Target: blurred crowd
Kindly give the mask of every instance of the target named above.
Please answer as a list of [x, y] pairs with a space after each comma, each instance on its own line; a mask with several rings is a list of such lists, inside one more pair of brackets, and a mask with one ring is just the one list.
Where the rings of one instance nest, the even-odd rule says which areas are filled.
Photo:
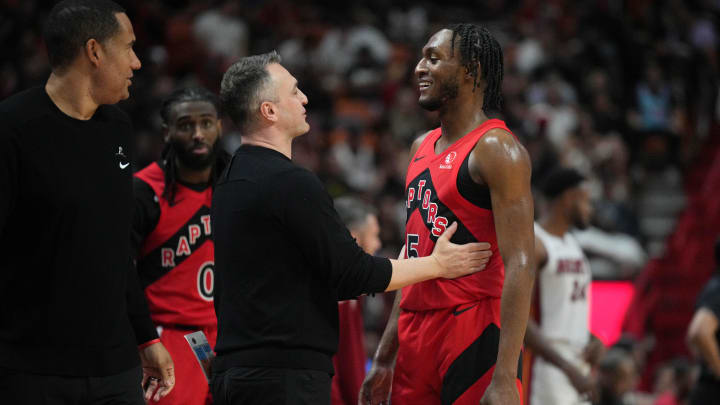
[[[294, 143], [294, 160], [319, 174], [333, 197], [354, 193], [377, 207], [382, 231], [383, 255], [396, 256], [402, 244], [405, 218], [403, 181], [412, 139], [439, 124], [436, 116], [418, 107], [413, 71], [428, 35], [450, 23], [471, 21], [486, 25], [502, 44], [505, 60], [502, 118], [527, 147], [532, 158], [534, 183], [556, 164], [576, 167], [591, 179], [595, 212], [593, 227], [577, 236], [591, 257], [595, 278], [624, 279], [633, 277], [648, 258], [662, 254], [663, 241], [683, 203], [683, 175], [720, 119], [718, 96], [718, 0], [562, 0], [412, 1], [352, 0], [340, 2], [299, 0], [205, 1], [120, 0], [127, 10], [137, 35], [136, 51], [144, 65], [133, 80], [132, 97], [121, 105], [130, 115], [136, 128], [136, 170], [159, 158], [162, 144], [159, 110], [162, 99], [178, 86], [201, 85], [217, 92], [223, 71], [240, 56], [277, 49], [309, 99], [308, 116], [312, 130]], [[0, 4], [0, 38], [6, 50], [0, 64], [0, 100], [28, 86], [43, 84], [50, 72], [40, 30], [53, 1], [3, 0]], [[368, 346], [373, 348], [373, 337], [384, 328], [386, 299], [367, 301]], [[231, 152], [240, 144], [238, 131], [226, 119], [223, 146]], [[609, 357], [607, 369], [623, 368], [623, 363]], [[678, 365], [669, 366], [675, 376], [682, 373]], [[536, 211], [543, 210], [543, 201], [537, 200]]]

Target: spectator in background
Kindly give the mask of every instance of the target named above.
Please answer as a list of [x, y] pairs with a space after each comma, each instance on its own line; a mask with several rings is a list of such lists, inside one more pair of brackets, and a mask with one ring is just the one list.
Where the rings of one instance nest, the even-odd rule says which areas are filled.
[[598, 398], [594, 404], [597, 405], [625, 405], [624, 397], [634, 389], [637, 383], [639, 377], [637, 367], [633, 358], [627, 351], [618, 348], [614, 348], [607, 352], [599, 364], [598, 393]]
[[636, 98], [638, 117], [637, 125], [639, 130], [646, 131], [667, 132], [671, 130], [674, 107], [674, 103], [672, 90], [669, 84], [665, 81], [661, 67], [655, 62], [650, 62], [645, 69], [644, 80], [636, 87]]
[[[333, 360], [335, 371], [331, 388], [331, 405], [356, 405], [358, 401], [358, 396], [365, 373], [366, 354], [365, 350], [362, 308], [358, 299], [338, 301], [339, 325], [339, 335], [338, 348]], [[373, 208], [355, 197], [342, 197], [335, 200], [335, 207], [341, 220], [346, 226], [357, 243], [366, 253], [374, 254], [381, 248], [380, 233], [380, 228], [376, 214]]]
[[219, 68], [224, 68], [240, 57], [247, 55], [248, 39], [248, 32], [247, 25], [239, 16], [238, 3], [234, 1], [224, 1], [220, 7], [210, 9], [203, 12], [196, 17], [192, 28], [194, 37], [207, 51], [211, 60], [217, 60]]
[[693, 368], [686, 358], [677, 358], [670, 362], [665, 366], [659, 369], [654, 392], [657, 397], [653, 405], [686, 405], [694, 382]]
[[709, 280], [700, 294], [696, 305], [697, 309], [690, 324], [687, 335], [688, 343], [692, 350], [701, 361], [701, 372], [697, 383], [691, 395], [690, 405], [701, 405], [715, 403], [720, 397], [720, 237], [715, 244], [715, 251], [716, 271], [713, 277]]

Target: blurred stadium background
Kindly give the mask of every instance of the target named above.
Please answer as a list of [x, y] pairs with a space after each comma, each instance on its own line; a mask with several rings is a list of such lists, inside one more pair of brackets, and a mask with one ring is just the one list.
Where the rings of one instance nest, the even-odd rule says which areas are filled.
[[[136, 170], [158, 158], [162, 147], [159, 112], [160, 101], [176, 87], [199, 84], [217, 92], [223, 72], [237, 57], [277, 49], [309, 98], [308, 117], [312, 130], [294, 144], [294, 160], [319, 174], [332, 195], [356, 194], [377, 206], [380, 215], [384, 256], [396, 256], [403, 239], [404, 219], [403, 186], [410, 142], [419, 134], [437, 125], [437, 117], [418, 108], [413, 70], [428, 36], [450, 22], [475, 22], [488, 26], [504, 48], [505, 66], [503, 118], [531, 152], [534, 183], [555, 164], [575, 167], [591, 178], [596, 211], [592, 229], [577, 234], [591, 260], [594, 277], [593, 330], [609, 345], [620, 345], [633, 353], [644, 375], [637, 389], [652, 392], [658, 369], [679, 356], [689, 356], [685, 335], [698, 291], [714, 270], [712, 246], [720, 231], [720, 104], [718, 100], [718, 21], [720, 6], [719, 0], [616, 0], [358, 1], [260, 0], [238, 1], [165, 1], [117, 0], [127, 9], [137, 36], [136, 51], [143, 64], [131, 89], [131, 99], [120, 105], [130, 114], [136, 129]], [[50, 72], [40, 31], [53, 1], [1, 0], [0, 5], [0, 36], [4, 49], [0, 65], [0, 99], [45, 80]], [[372, 353], [385, 322], [392, 297], [378, 297], [365, 301], [368, 353]], [[239, 134], [226, 119], [223, 146], [231, 153], [239, 144]], [[535, 211], [542, 212], [543, 202], [538, 198]]]

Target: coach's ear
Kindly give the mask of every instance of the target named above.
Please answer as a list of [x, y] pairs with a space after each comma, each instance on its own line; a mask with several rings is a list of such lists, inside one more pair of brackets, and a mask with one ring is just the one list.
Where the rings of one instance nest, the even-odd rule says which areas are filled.
[[273, 102], [269, 101], [263, 101], [260, 106], [260, 113], [263, 118], [271, 122], [277, 122], [278, 118], [278, 108]]
[[83, 50], [85, 55], [92, 66], [97, 67], [99, 66], [102, 53], [102, 47], [100, 43], [93, 38], [91, 38], [86, 41], [85, 46]]

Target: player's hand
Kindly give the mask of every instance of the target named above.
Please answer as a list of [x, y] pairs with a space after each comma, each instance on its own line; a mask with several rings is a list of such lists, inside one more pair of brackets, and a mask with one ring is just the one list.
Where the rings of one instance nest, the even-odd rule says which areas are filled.
[[175, 385], [174, 364], [170, 355], [162, 343], [158, 342], [139, 350], [143, 372], [142, 386], [144, 391], [144, 397], [146, 402], [150, 401], [151, 397], [154, 401], [158, 401], [170, 393]]
[[368, 374], [364, 380], [359, 394], [358, 405], [385, 405], [389, 404], [389, 399], [392, 385], [393, 373], [393, 367], [389, 366], [379, 365], [375, 360]]
[[606, 349], [603, 343], [598, 339], [593, 338], [585, 347], [583, 351], [583, 359], [592, 367], [596, 366], [605, 353]]
[[493, 378], [480, 401], [480, 405], [520, 405], [521, 403], [515, 378], [496, 378], [494, 375]]
[[441, 271], [438, 277], [447, 278], [455, 278], [479, 271], [484, 269], [492, 253], [490, 249], [491, 245], [483, 242], [471, 243], [460, 245], [450, 242], [450, 239], [456, 231], [458, 226], [454, 221], [438, 239], [431, 255], [437, 260], [441, 268]]
[[577, 392], [581, 395], [594, 399], [595, 387], [596, 387], [595, 382], [591, 377], [585, 375], [578, 370], [574, 368], [573, 369], [565, 370], [564, 371], [569, 380]]

